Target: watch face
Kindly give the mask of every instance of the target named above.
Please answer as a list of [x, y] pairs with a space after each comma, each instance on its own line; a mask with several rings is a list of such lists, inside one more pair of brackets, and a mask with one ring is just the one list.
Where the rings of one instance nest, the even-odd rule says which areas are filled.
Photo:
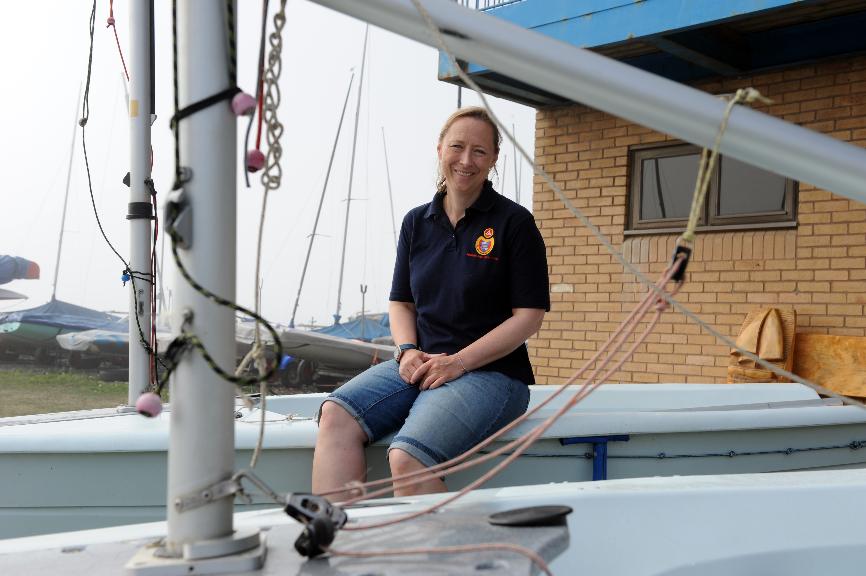
[[394, 359], [399, 362], [401, 354], [402, 354], [402, 350], [399, 346], [394, 348]]

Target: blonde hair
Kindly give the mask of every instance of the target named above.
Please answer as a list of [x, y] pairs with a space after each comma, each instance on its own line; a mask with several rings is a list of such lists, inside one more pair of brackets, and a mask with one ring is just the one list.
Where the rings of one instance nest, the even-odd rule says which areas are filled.
[[[473, 106], [460, 108], [450, 115], [443, 125], [439, 134], [438, 143], [441, 144], [448, 131], [456, 121], [465, 118], [472, 118], [483, 121], [491, 127], [493, 134], [493, 140], [495, 152], [498, 156], [502, 140], [502, 136], [498, 127], [485, 109], [481, 107]], [[437, 178], [436, 193], [445, 192], [446, 188], [445, 177], [440, 172]], [[494, 165], [493, 171], [496, 170]]]

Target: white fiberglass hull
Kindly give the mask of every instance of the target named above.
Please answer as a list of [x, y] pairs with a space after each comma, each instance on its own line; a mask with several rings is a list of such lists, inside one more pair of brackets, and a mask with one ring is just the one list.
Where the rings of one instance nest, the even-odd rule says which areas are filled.
[[[858, 449], [866, 440], [866, 412], [855, 407], [823, 405], [810, 390], [798, 385], [619, 385], [602, 387], [557, 424], [521, 458], [486, 486], [496, 487], [637, 477], [765, 472], [866, 467], [866, 450]], [[159, 520], [165, 517], [168, 414], [151, 421], [134, 414], [94, 412], [0, 419], [0, 534], [1, 538]], [[311, 419], [325, 395], [301, 395], [268, 398], [264, 451], [255, 472], [279, 492], [308, 492], [317, 424]], [[236, 469], [247, 468], [258, 435], [258, 411], [241, 411], [236, 426]], [[368, 465], [371, 479], [386, 476], [386, 440], [368, 448]], [[448, 477], [449, 489], [461, 488], [480, 473], [475, 469]], [[554, 387], [533, 387], [533, 403], [551, 392]], [[516, 433], [528, 430], [532, 424], [524, 424]]]
[[[732, 574], [760, 574], [768, 576], [862, 575], [862, 558], [866, 548], [866, 469], [769, 474], [627, 479], [598, 482], [479, 490], [446, 507], [439, 517], [475, 515], [481, 527], [491, 513], [531, 506], [570, 505], [566, 548], [546, 556], [554, 575], [599, 574], [610, 576], [718, 576]], [[8, 575], [54, 573], [95, 576], [120, 573], [124, 564], [141, 548], [166, 534], [165, 522], [0, 541], [0, 571]], [[419, 555], [406, 559], [301, 558], [291, 547], [301, 528], [279, 509], [235, 514], [234, 529], [268, 529], [268, 556], [262, 569], [249, 574], [394, 574], [471, 573], [478, 566], [478, 553]], [[383, 500], [376, 506], [348, 510], [350, 522], [369, 522], [412, 512], [441, 499], [443, 495]], [[400, 534], [384, 540], [379, 531], [369, 533], [366, 549], [397, 548], [412, 543], [424, 526], [415, 520], [395, 527]], [[497, 561], [507, 573], [530, 573], [514, 566], [517, 557], [507, 552], [497, 552]], [[454, 529], [429, 535], [423, 544], [433, 546], [452, 543]], [[339, 532], [332, 547], [345, 550], [359, 533]], [[451, 565], [455, 571], [441, 570]]]

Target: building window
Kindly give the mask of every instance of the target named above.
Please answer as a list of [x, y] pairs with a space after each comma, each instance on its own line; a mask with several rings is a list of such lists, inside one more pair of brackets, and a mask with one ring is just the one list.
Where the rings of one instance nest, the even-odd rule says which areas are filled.
[[[701, 149], [690, 144], [676, 143], [635, 148], [630, 151], [630, 201], [627, 233], [656, 232], [679, 232], [686, 226], [695, 186]], [[728, 157], [718, 156], [699, 223], [699, 229], [735, 229], [789, 227], [796, 226], [796, 182], [786, 178]]]

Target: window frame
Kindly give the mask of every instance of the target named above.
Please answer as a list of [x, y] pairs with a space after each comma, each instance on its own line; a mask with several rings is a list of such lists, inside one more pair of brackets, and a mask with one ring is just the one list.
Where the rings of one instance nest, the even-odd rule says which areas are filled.
[[[785, 198], [783, 210], [764, 212], [755, 212], [727, 216], [719, 215], [721, 196], [721, 165], [725, 157], [720, 155], [716, 162], [697, 230], [702, 231], [745, 230], [752, 229], [796, 228], [797, 224], [797, 201], [799, 189], [798, 182], [785, 176]], [[639, 219], [642, 196], [642, 161], [650, 159], [695, 154], [700, 155], [701, 147], [680, 141], [670, 141], [630, 146], [628, 153], [628, 211], [624, 235], [632, 235], [682, 232], [687, 224], [687, 218], [677, 219]]]

